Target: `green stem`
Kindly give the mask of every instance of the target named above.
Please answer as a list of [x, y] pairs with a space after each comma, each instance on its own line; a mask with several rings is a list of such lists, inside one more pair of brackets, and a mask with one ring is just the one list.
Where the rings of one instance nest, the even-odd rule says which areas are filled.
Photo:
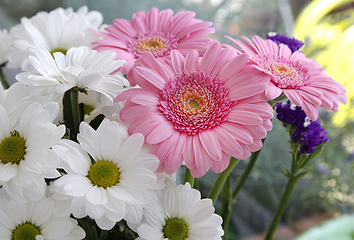
[[208, 198], [212, 199], [213, 203], [214, 204], [220, 193], [223, 187], [225, 182], [232, 171], [237, 164], [240, 160], [233, 157], [231, 157], [229, 166], [222, 172], [219, 174], [210, 191], [209, 194]]
[[[260, 154], [261, 150], [261, 148], [259, 151], [255, 152], [252, 153], [249, 162], [246, 167], [246, 168], [242, 173], [240, 177], [238, 178], [235, 189], [233, 192], [232, 197], [232, 204], [230, 203], [231, 207], [226, 208], [222, 215], [223, 219], [223, 227], [224, 231], [226, 231], [228, 227], [230, 219], [232, 212], [232, 207], [235, 202], [238, 195], [240, 191], [244, 185], [250, 174]], [[266, 139], [263, 139], [263, 145], [265, 140]]]
[[1, 65], [0, 68], [0, 79], [4, 89], [8, 89], [10, 86], [10, 84], [9, 84], [5, 75], [3, 71], [3, 69]]
[[63, 103], [63, 108], [64, 118], [65, 124], [68, 129], [70, 129], [70, 139], [76, 141], [77, 141], [77, 135], [79, 131], [79, 126], [81, 122], [82, 118], [81, 117], [78, 98], [78, 93], [79, 95], [78, 89], [73, 88], [69, 90], [64, 94]]
[[100, 235], [99, 240], [105, 240], [106, 239], [108, 235], [108, 231], [106, 230], [101, 230], [101, 231]]
[[242, 173], [240, 177], [238, 178], [237, 183], [235, 189], [233, 193], [233, 199], [236, 199], [240, 191], [244, 185], [248, 178], [260, 154], [261, 150], [261, 149], [256, 152], [253, 152], [251, 155], [249, 162], [246, 167], [246, 168]]
[[194, 180], [195, 180], [193, 176], [192, 176], [190, 171], [186, 166], [185, 168], [184, 183], [185, 185], [186, 181], [187, 183], [188, 181], [193, 189], [194, 184]]
[[282, 196], [276, 211], [274, 215], [271, 223], [268, 228], [266, 235], [265, 240], [272, 240], [275, 231], [278, 225], [287, 205], [290, 198], [292, 192], [298, 179], [295, 174], [292, 174], [289, 178], [284, 192]]

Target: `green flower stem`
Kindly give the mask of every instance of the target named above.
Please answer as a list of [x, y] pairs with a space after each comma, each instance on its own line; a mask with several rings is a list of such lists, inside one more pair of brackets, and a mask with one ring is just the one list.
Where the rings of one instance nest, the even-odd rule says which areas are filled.
[[219, 174], [210, 191], [209, 194], [208, 198], [212, 199], [213, 203], [214, 204], [220, 193], [223, 187], [225, 182], [232, 171], [237, 164], [240, 160], [233, 157], [231, 157], [229, 166], [222, 172]]
[[0, 78], [2, 85], [4, 89], [8, 89], [10, 86], [10, 84], [9, 84], [5, 75], [3, 71], [3, 69], [1, 65], [0, 67]]
[[266, 235], [265, 240], [272, 240], [273, 238], [274, 233], [278, 225], [287, 205], [290, 198], [292, 192], [298, 179], [298, 178], [295, 174], [291, 174], [293, 175], [289, 176], [287, 184], [284, 192], [279, 203], [276, 211], [274, 215], [271, 223], [268, 228]]
[[194, 184], [194, 180], [195, 180], [193, 176], [192, 176], [190, 171], [186, 166], [185, 168], [184, 183], [185, 185], [186, 181], [187, 183], [188, 181], [193, 189]]
[[106, 230], [101, 230], [101, 231], [100, 235], [99, 240], [103, 240], [107, 239], [108, 233], [108, 231]]
[[[291, 194], [293, 190], [298, 179], [299, 179], [305, 175], [308, 171], [304, 171], [298, 174], [298, 173], [302, 168], [300, 163], [303, 157], [304, 156], [299, 153], [297, 148], [296, 147], [294, 152], [293, 150], [292, 164], [291, 173], [285, 168], [283, 168], [283, 172], [284, 174], [288, 179], [285, 189], [278, 205], [277, 209], [269, 226], [266, 235], [265, 240], [272, 240], [275, 231], [278, 225], [287, 205], [291, 196]], [[305, 158], [307, 157], [306, 155]]]
[[[232, 194], [232, 203], [229, 203], [229, 207], [225, 208], [225, 210], [222, 214], [223, 220], [223, 228], [225, 232], [228, 227], [229, 223], [232, 212], [232, 207], [240, 191], [244, 185], [250, 174], [260, 154], [261, 150], [261, 148], [259, 151], [255, 152], [252, 153], [249, 162], [246, 167], [246, 168], [242, 173], [240, 177], [238, 178], [235, 189]], [[264, 143], [264, 139], [263, 139], [263, 145]]]
[[79, 126], [81, 122], [82, 118], [80, 112], [78, 97], [79, 92], [77, 88], [73, 88], [65, 92], [63, 100], [63, 108], [64, 118], [65, 124], [68, 129], [70, 129], [70, 139], [76, 141], [77, 141], [77, 135], [79, 131]]

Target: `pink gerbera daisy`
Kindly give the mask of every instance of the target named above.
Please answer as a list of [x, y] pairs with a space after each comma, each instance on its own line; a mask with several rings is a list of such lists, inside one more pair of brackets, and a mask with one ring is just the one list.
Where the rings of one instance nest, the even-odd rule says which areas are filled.
[[106, 50], [114, 50], [117, 54], [117, 59], [127, 60], [127, 62], [122, 68], [122, 73], [126, 74], [132, 86], [136, 85], [132, 72], [136, 59], [139, 59], [144, 52], [151, 52], [155, 58], [164, 58], [170, 55], [171, 50], [176, 49], [181, 52], [184, 56], [193, 49], [197, 50], [201, 55], [213, 42], [212, 38], [202, 37], [202, 35], [214, 33], [214, 29], [209, 27], [212, 23], [194, 18], [196, 13], [189, 11], [182, 11], [173, 16], [173, 11], [170, 9], [160, 11], [156, 8], [152, 8], [148, 13], [139, 11], [133, 15], [133, 19], [129, 21], [125, 19], [115, 19], [112, 25], [105, 28], [105, 31], [93, 31], [103, 38], [93, 43], [99, 45], [95, 48], [99, 51]]
[[284, 44], [277, 44], [271, 40], [265, 40], [256, 35], [251, 40], [245, 37], [241, 37], [245, 42], [227, 37], [232, 40], [237, 47], [237, 52], [242, 53], [246, 53], [250, 55], [250, 61], [254, 63], [258, 69], [259, 69], [270, 75], [271, 80], [265, 94], [268, 99], [273, 99], [279, 96], [282, 92], [296, 105], [302, 107], [308, 117], [312, 120], [318, 119], [318, 107], [330, 110], [335, 112], [338, 111], [339, 102], [345, 104], [347, 100], [345, 87], [334, 80], [324, 73], [324, 69], [318, 62], [306, 57], [303, 53], [298, 51], [292, 52], [288, 46]]
[[203, 57], [199, 59], [199, 53], [193, 49], [185, 58], [179, 51], [171, 50], [171, 63], [166, 63], [157, 59], [150, 53], [144, 53], [135, 69], [135, 73], [141, 77], [141, 88], [131, 89], [120, 94], [114, 101], [127, 101], [120, 113], [121, 120], [129, 125], [128, 134], [139, 132], [144, 135], [148, 144], [152, 144], [152, 152], [159, 157], [160, 161], [159, 171], [164, 171], [169, 174], [174, 173], [184, 161], [194, 177], [201, 177], [210, 168], [215, 172], [221, 172], [228, 166], [230, 155], [243, 160], [248, 158], [251, 151], [258, 151], [262, 146], [262, 140], [272, 127], [270, 120], [273, 116], [273, 108], [265, 101], [252, 102], [251, 98], [264, 92], [269, 81], [269, 77], [259, 70], [252, 68], [245, 69], [248, 63], [248, 54], [237, 55], [234, 50], [221, 47], [221, 43], [215, 43], [208, 49]]

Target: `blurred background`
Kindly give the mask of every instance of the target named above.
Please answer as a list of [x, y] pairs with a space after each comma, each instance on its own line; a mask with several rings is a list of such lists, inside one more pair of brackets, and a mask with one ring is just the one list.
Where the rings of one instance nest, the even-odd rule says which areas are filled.
[[[223, 43], [230, 43], [223, 35], [234, 37], [258, 35], [265, 38], [268, 32], [275, 32], [305, 41], [305, 45], [301, 50], [309, 57], [320, 62], [326, 69], [326, 73], [347, 87], [349, 100], [345, 107], [341, 106], [340, 111], [335, 114], [325, 111], [320, 111], [320, 118], [328, 132], [330, 141], [326, 145], [323, 152], [311, 162], [312, 171], [297, 183], [276, 235], [276, 240], [300, 239], [315, 239], [302, 234], [308, 229], [326, 220], [339, 219], [343, 216], [352, 214], [354, 209], [354, 137], [353, 133], [354, 125], [353, 91], [354, 61], [354, 1], [344, 0], [237, 0], [103, 0], [21, 0], [21, 5], [18, 1], [8, 0], [0, 0], [0, 28], [9, 29], [20, 21], [23, 16], [30, 17], [41, 11], [50, 11], [58, 7], [72, 7], [75, 11], [84, 4], [91, 10], [100, 11], [104, 17], [104, 24], [111, 24], [115, 18], [131, 19], [133, 13], [139, 10], [147, 11], [154, 6], [160, 9], [172, 8], [175, 12], [186, 10], [196, 11], [196, 18], [213, 22], [216, 33], [213, 37]], [[274, 119], [274, 127], [268, 136], [264, 147], [253, 171], [245, 186], [240, 193], [234, 208], [229, 229], [226, 234], [226, 239], [258, 240], [263, 238], [263, 234], [270, 222], [286, 182], [286, 178], [281, 172], [281, 166], [289, 167], [291, 160], [289, 149], [289, 135], [278, 121]], [[202, 192], [206, 194], [217, 175], [210, 172], [198, 181]], [[232, 174], [231, 186], [233, 186], [247, 164], [248, 159], [239, 163]], [[10, 82], [15, 82], [14, 77], [19, 70], [5, 71]], [[347, 240], [353, 239], [354, 227], [354, 220], [352, 226], [346, 233]]]

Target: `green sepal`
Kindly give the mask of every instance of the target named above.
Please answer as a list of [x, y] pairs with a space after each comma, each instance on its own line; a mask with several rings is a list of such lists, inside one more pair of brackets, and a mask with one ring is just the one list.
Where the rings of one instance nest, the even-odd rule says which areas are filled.
[[318, 146], [317, 146], [315, 151], [309, 154], [305, 154], [306, 158], [302, 161], [301, 162], [300, 168], [302, 168], [306, 166], [311, 160], [321, 153], [323, 149], [325, 144], [323, 144]]
[[295, 177], [296, 181], [303, 177], [304, 176], [309, 172], [312, 170], [308, 170], [303, 172], [302, 172], [296, 175]]
[[291, 174], [289, 170], [284, 166], [281, 167], [281, 172], [288, 178], [292, 177], [291, 176]]

